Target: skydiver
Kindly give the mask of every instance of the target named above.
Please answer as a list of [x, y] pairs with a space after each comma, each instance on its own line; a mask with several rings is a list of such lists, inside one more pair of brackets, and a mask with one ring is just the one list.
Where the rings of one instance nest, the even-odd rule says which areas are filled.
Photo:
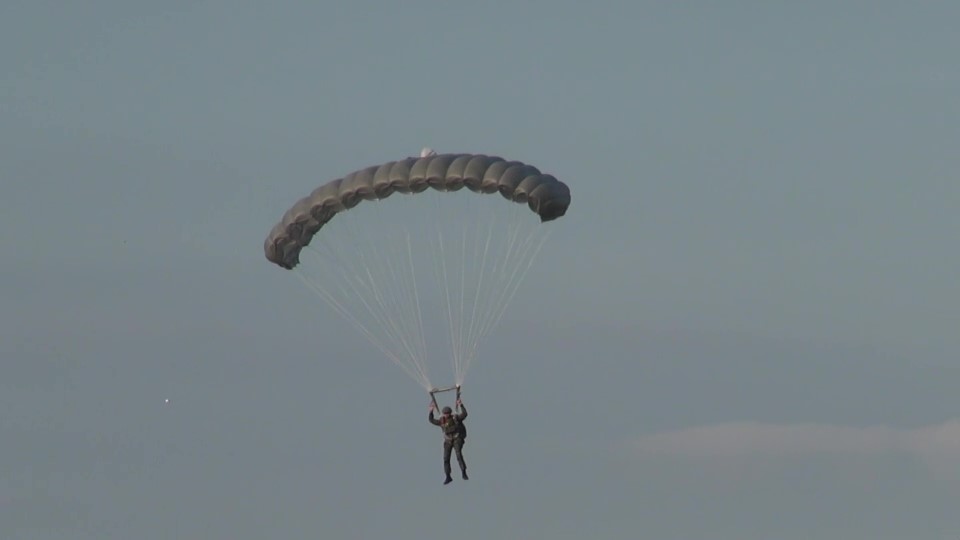
[[436, 406], [434, 402], [430, 402], [428, 419], [430, 423], [441, 427], [444, 435], [444, 449], [443, 460], [445, 476], [444, 484], [452, 483], [451, 470], [451, 451], [455, 449], [457, 460], [461, 470], [463, 479], [468, 480], [466, 465], [462, 452], [466, 436], [466, 429], [463, 422], [467, 417], [468, 413], [459, 397], [456, 403], [461, 412], [455, 416], [449, 405], [442, 408], [442, 416], [435, 420], [434, 413]]

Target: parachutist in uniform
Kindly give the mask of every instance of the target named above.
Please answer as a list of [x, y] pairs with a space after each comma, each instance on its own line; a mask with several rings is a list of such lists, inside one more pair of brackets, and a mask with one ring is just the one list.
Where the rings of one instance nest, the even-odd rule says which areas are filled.
[[444, 446], [443, 463], [446, 476], [444, 484], [452, 483], [451, 470], [451, 452], [455, 451], [464, 481], [468, 479], [465, 461], [462, 452], [463, 447], [466, 436], [466, 429], [463, 422], [467, 417], [468, 413], [459, 398], [456, 403], [461, 412], [455, 415], [450, 407], [443, 407], [441, 416], [438, 420], [434, 416], [435, 405], [431, 402], [428, 419], [431, 424], [441, 427], [444, 435]]

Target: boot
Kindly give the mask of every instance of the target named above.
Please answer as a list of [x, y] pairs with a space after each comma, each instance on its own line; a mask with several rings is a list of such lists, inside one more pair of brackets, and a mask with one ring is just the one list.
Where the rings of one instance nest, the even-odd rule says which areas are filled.
[[452, 482], [452, 477], [449, 475], [447, 475], [444, 482], [444, 485], [448, 484]]
[[468, 480], [469, 478], [465, 469], [463, 470], [462, 471], [462, 479], [464, 480]]

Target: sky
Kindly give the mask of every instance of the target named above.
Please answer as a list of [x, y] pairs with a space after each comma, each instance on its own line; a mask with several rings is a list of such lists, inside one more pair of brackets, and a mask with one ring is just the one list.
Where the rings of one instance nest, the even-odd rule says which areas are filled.
[[[341, 538], [345, 539], [502, 538], [601, 539], [950, 539], [960, 537], [960, 331], [960, 259], [955, 242], [960, 225], [960, 62], [959, 5], [948, 2], [487, 2], [188, 2], [7, 0], [0, 7], [0, 537], [9, 540]], [[531, 163], [569, 184], [573, 199], [496, 330], [483, 342], [464, 384], [471, 479], [442, 486], [441, 435], [426, 422], [427, 394], [295, 278], [263, 258], [263, 239], [286, 209], [317, 186], [359, 168], [416, 154], [426, 145], [442, 152], [488, 153]]]

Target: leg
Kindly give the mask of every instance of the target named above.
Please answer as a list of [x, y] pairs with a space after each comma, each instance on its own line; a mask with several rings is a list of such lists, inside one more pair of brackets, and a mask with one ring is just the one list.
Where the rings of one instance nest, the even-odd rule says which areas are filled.
[[456, 439], [454, 443], [454, 448], [456, 452], [456, 457], [460, 467], [463, 479], [466, 480], [468, 479], [466, 463], [463, 455], [462, 450], [464, 443], [463, 439]]
[[451, 452], [453, 448], [453, 442], [445, 440], [444, 443], [444, 449], [443, 460], [444, 470], [446, 477], [444, 483], [449, 483], [452, 481], [451, 474]]

